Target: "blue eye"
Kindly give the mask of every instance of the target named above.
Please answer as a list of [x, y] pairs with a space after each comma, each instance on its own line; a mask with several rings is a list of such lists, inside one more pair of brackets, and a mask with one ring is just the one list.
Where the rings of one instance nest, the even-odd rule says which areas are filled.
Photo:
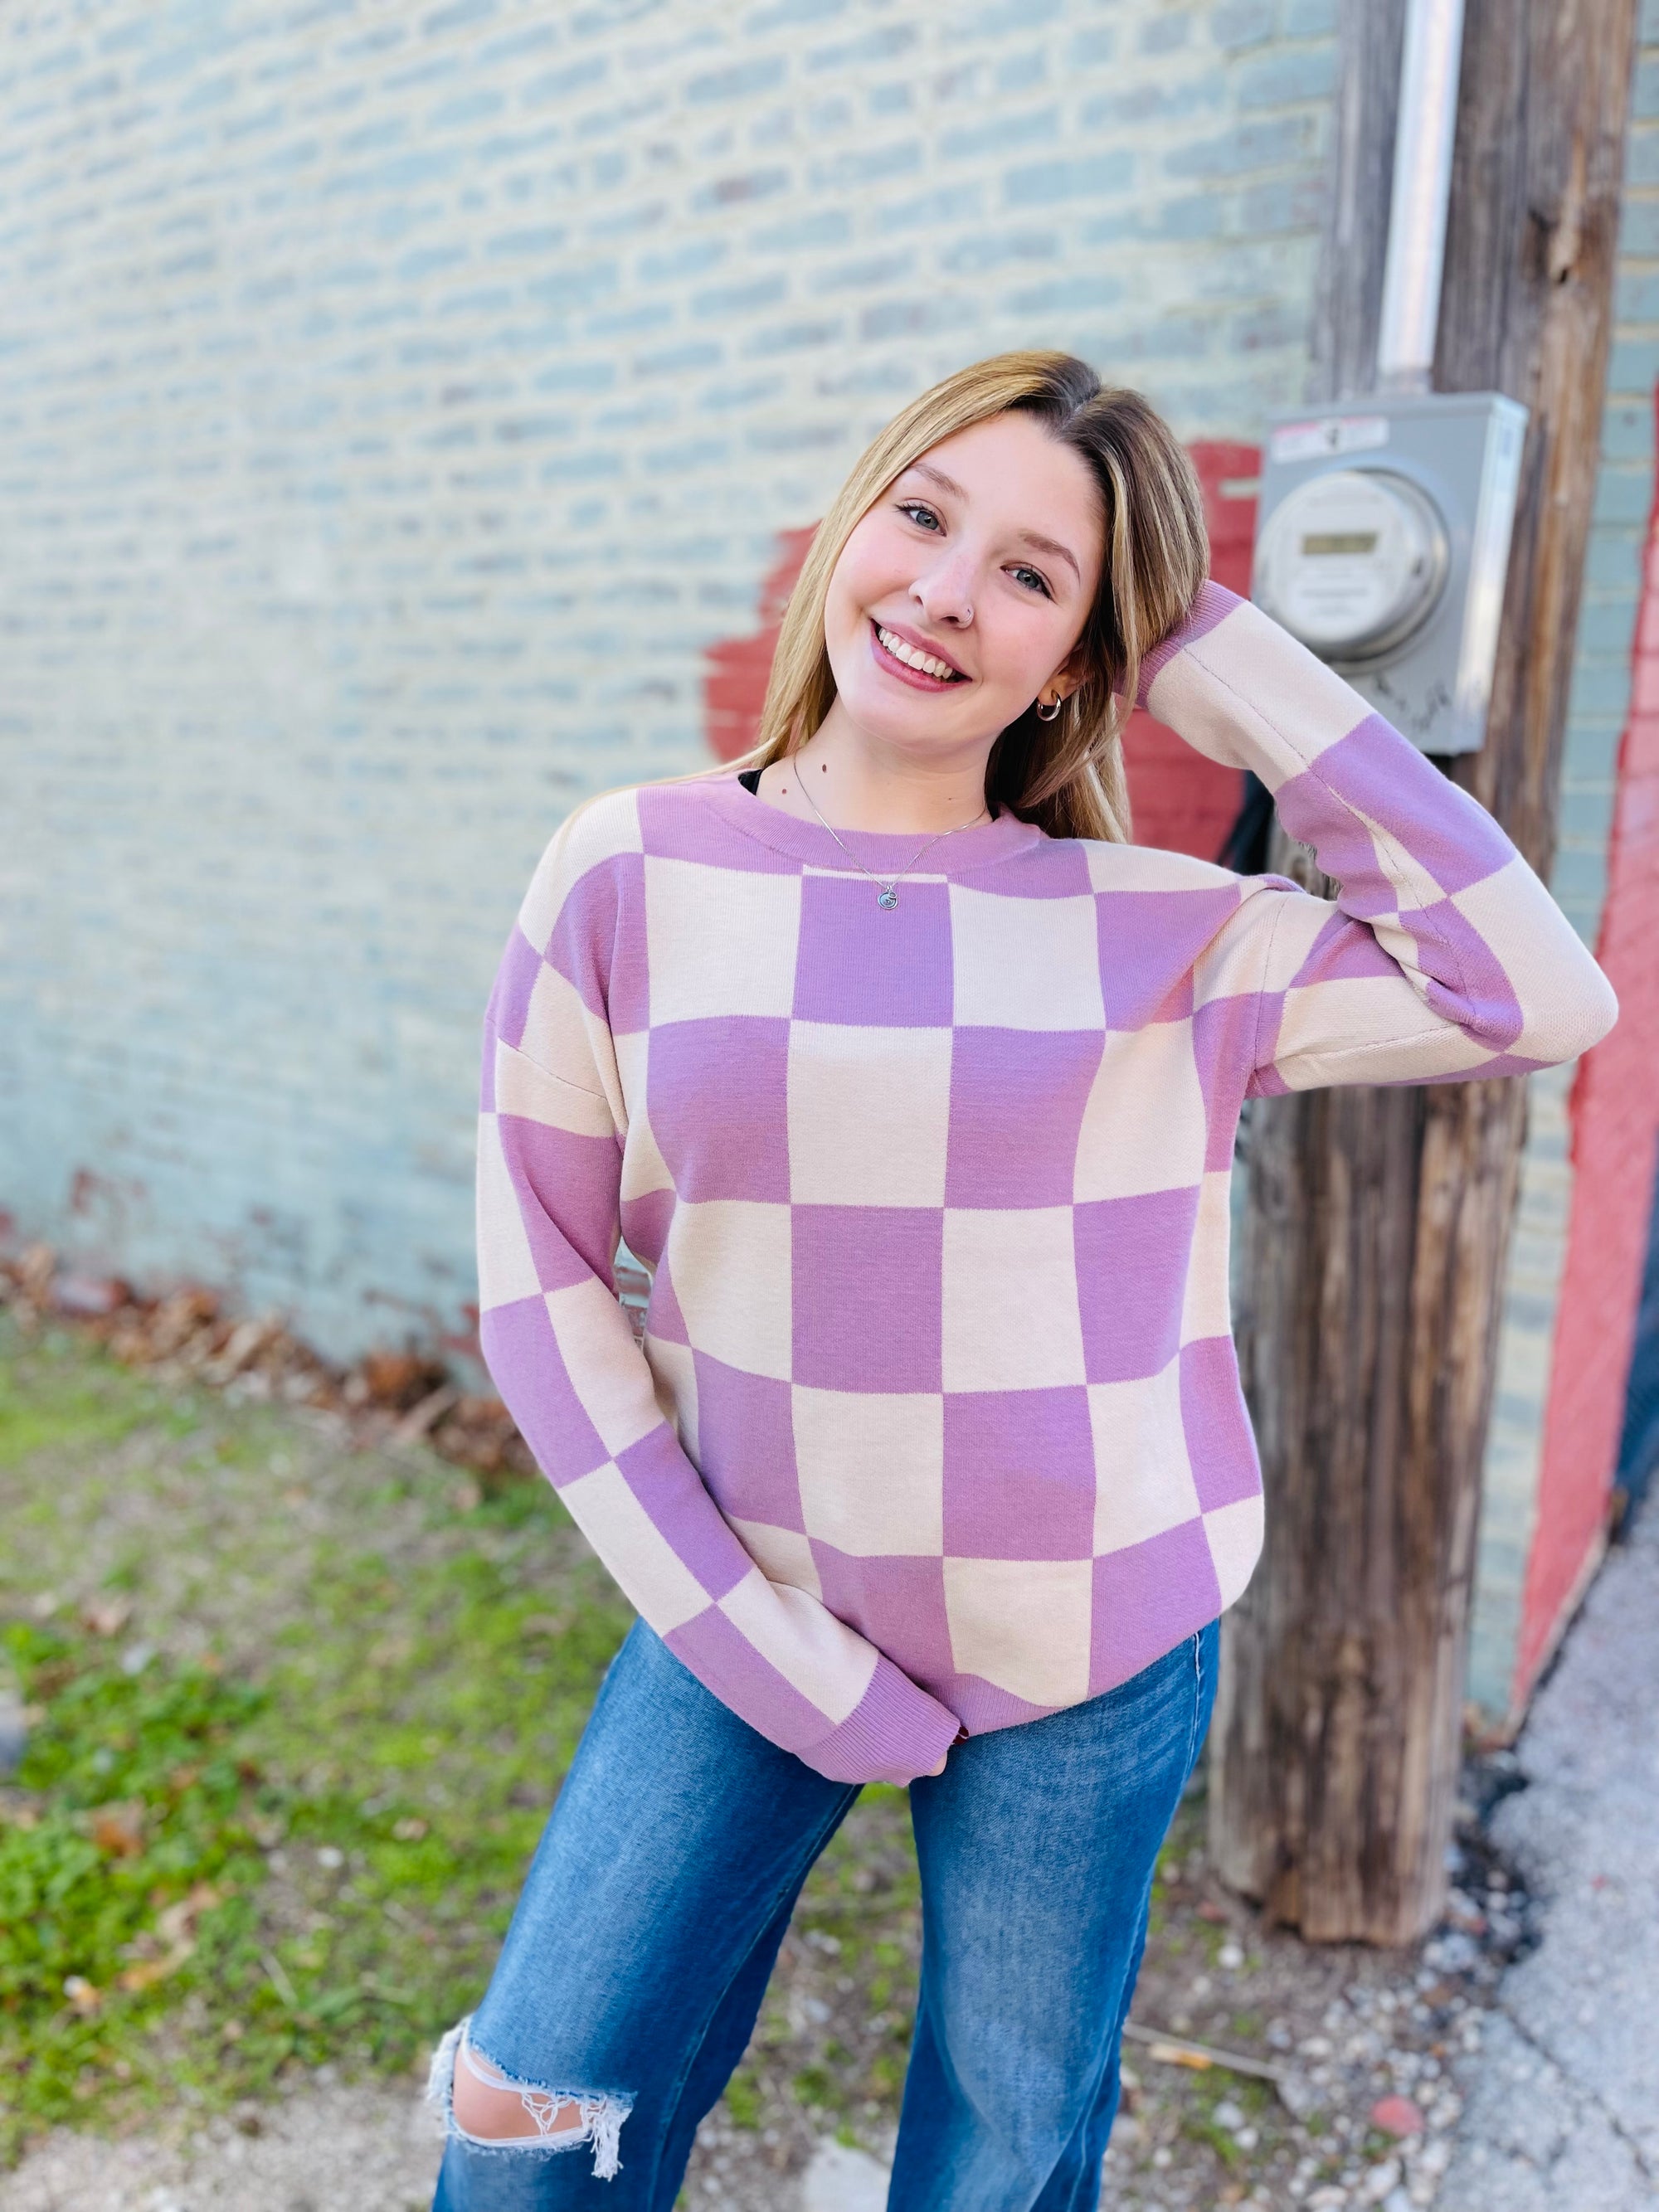
[[[934, 510], [924, 501], [905, 499], [896, 503], [898, 510], [919, 527], [936, 534], [943, 533], [943, 525]], [[1042, 573], [1023, 563], [1011, 568], [1008, 573], [1024, 588], [1051, 599], [1053, 595]]]

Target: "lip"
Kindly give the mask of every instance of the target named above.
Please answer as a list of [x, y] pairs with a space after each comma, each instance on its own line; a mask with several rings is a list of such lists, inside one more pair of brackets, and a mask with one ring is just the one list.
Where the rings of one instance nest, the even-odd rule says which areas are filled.
[[936, 643], [902, 624], [870, 618], [871, 650], [879, 666], [885, 672], [909, 682], [913, 687], [939, 692], [957, 688], [951, 681], [934, 678], [912, 667], [889, 653], [880, 642], [878, 629], [886, 629], [917, 649], [947, 663], [962, 680], [971, 681], [956, 661]]

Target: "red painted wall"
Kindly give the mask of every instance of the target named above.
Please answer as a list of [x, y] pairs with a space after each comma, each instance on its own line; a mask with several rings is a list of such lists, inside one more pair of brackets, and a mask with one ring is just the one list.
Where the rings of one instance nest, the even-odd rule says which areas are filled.
[[1573, 1093], [1573, 1194], [1543, 1445], [1535, 1534], [1528, 1562], [1512, 1709], [1521, 1710], [1556, 1639], [1606, 1525], [1624, 1413], [1625, 1390], [1648, 1234], [1659, 1120], [1659, 503], [1656, 503], [1646, 545], [1629, 719], [1621, 740], [1607, 891], [1596, 953], [1620, 999], [1620, 1018], [1612, 1032], [1581, 1064]]
[[[1202, 758], [1150, 714], [1137, 711], [1126, 728], [1124, 740], [1135, 842], [1209, 859], [1217, 857], [1237, 813], [1243, 793], [1243, 777]], [[1239, 443], [1196, 441], [1188, 449], [1200, 477], [1211, 545], [1211, 573], [1216, 580], [1244, 597], [1249, 595], [1260, 456], [1258, 447]]]
[[[1124, 734], [1136, 840], [1212, 859], [1218, 854], [1238, 811], [1243, 783], [1237, 774], [1206, 762], [1148, 714], [1136, 713]], [[782, 611], [814, 533], [811, 527], [781, 533], [777, 557], [762, 587], [759, 629], [747, 636], [720, 642], [708, 650], [704, 680], [704, 728], [711, 749], [720, 759], [734, 759], [754, 743]], [[1260, 449], [1237, 442], [1198, 441], [1190, 449], [1202, 485], [1212, 548], [1212, 574], [1240, 594], [1248, 594]]]
[[713, 751], [720, 761], [737, 758], [756, 742], [771, 663], [784, 609], [814, 535], [816, 526], [780, 532], [777, 555], [763, 583], [759, 611], [760, 629], [751, 635], [718, 643], [707, 650], [703, 687], [705, 733]]

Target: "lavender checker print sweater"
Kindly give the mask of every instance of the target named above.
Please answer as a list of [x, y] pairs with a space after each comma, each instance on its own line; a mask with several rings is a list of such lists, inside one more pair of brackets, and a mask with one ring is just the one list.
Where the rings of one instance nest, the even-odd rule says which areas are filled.
[[[627, 789], [580, 809], [548, 848], [510, 938], [489, 1012], [477, 1177], [483, 1349], [491, 1373], [543, 1468], [629, 1600], [712, 1692], [766, 1735], [836, 1780], [908, 1779], [933, 1766], [955, 1735], [1018, 1723], [1106, 1691], [1215, 1617], [1243, 1591], [1262, 1544], [1261, 1480], [1229, 1333], [1227, 1198], [1236, 1122], [1246, 1097], [1340, 1083], [1403, 1083], [1522, 1073], [1573, 1057], [1604, 1035], [1617, 1012], [1610, 988], [1545, 890], [1489, 816], [1255, 607], [1210, 584], [1185, 629], [1150, 659], [1142, 696], [1199, 752], [1262, 776], [1286, 825], [1342, 887], [1336, 902], [1158, 849], [1051, 837], [1008, 815], [951, 837], [886, 913], [831, 839], [722, 777]], [[641, 1352], [610, 1284], [617, 1230], [655, 1273]], [[872, 869], [902, 866], [915, 838], [847, 833]]]

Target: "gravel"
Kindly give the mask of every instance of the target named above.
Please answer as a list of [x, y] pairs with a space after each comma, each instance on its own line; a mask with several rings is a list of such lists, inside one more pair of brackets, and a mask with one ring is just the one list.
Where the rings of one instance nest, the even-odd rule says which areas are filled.
[[214, 2122], [189, 2141], [168, 2129], [113, 2142], [61, 2130], [46, 2138], [0, 2186], [2, 2212], [427, 2212], [438, 2157], [431, 2118], [412, 2092], [374, 2085], [347, 2087], [312, 2083], [289, 2095]]

